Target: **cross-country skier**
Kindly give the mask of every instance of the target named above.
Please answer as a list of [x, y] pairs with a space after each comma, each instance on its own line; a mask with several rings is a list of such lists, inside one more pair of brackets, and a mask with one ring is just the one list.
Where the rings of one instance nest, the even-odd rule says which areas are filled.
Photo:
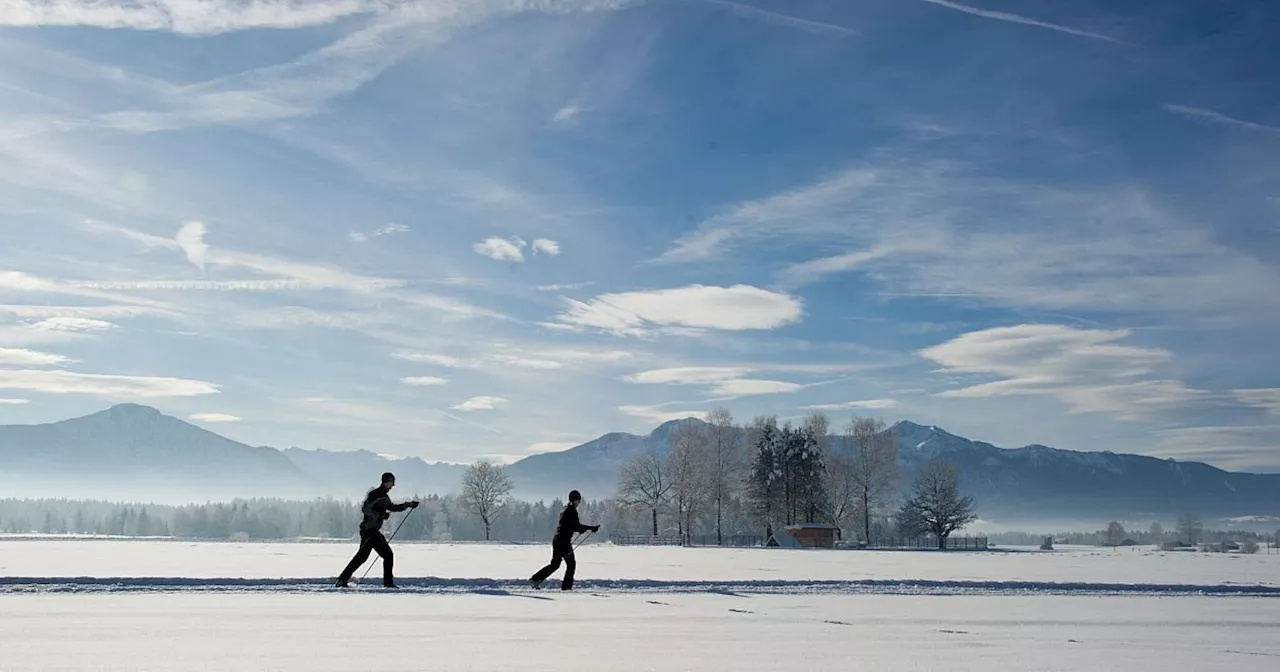
[[395, 477], [392, 472], [382, 474], [381, 485], [368, 492], [361, 509], [363, 517], [359, 525], [361, 543], [355, 555], [337, 579], [336, 587], [346, 587], [353, 574], [369, 557], [371, 551], [376, 551], [383, 560], [383, 585], [387, 588], [396, 588], [393, 576], [393, 551], [380, 529], [391, 513], [418, 507], [419, 501], [409, 501], [398, 504], [393, 504], [388, 494], [395, 485]]
[[567, 565], [560, 589], [567, 591], [572, 589], [576, 564], [572, 542], [573, 535], [587, 531], [598, 532], [600, 525], [584, 525], [580, 523], [577, 508], [581, 501], [581, 495], [576, 489], [569, 494], [569, 500], [560, 517], [552, 543], [553, 554], [551, 562], [530, 578], [532, 588], [539, 589], [543, 581], [559, 568], [562, 561]]

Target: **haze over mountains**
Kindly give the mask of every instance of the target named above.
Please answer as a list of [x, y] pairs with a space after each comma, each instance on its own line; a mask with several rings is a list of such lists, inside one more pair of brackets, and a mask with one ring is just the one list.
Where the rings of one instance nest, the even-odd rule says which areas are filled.
[[[368, 451], [338, 452], [292, 448], [283, 451], [241, 444], [144, 406], [123, 404], [89, 416], [36, 426], [0, 426], [0, 497], [66, 497], [177, 503], [257, 496], [358, 498], [384, 470], [396, 472], [404, 495], [457, 492], [465, 466], [410, 459], [389, 459]], [[1248, 516], [1280, 516], [1280, 475], [1227, 472], [1205, 464], [1112, 453], [1086, 453], [1039, 446], [1005, 449], [955, 436], [937, 427], [901, 422], [894, 425], [905, 473], [932, 457], [944, 457], [961, 466], [964, 489], [976, 498], [983, 518], [1001, 523], [1169, 519], [1192, 511], [1208, 520]], [[613, 495], [620, 467], [645, 450], [669, 453], [675, 429], [682, 423], [702, 424], [700, 420], [687, 419], [665, 423], [646, 436], [615, 432], [566, 451], [529, 456], [507, 467], [520, 499], [562, 499], [571, 488], [581, 489], [591, 499]]]

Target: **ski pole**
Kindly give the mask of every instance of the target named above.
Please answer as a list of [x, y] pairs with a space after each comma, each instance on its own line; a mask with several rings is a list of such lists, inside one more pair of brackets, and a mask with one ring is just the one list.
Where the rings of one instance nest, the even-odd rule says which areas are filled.
[[588, 537], [594, 533], [594, 531], [588, 531], [580, 537], [578, 541], [573, 545], [574, 550], [583, 543]]
[[[409, 509], [388, 539], [388, 545], [394, 539], [400, 528], [411, 514], [416, 508], [416, 507]], [[376, 561], [381, 560], [381, 556], [379, 556], [372, 560], [359, 581], [363, 581]]]

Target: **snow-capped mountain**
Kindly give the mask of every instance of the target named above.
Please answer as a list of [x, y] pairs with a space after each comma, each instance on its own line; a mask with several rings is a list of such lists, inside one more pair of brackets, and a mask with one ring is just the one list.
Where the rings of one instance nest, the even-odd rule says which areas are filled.
[[1171, 517], [1187, 511], [1203, 516], [1275, 515], [1280, 512], [1280, 475], [1228, 472], [1206, 464], [1108, 452], [1081, 452], [1036, 445], [1006, 449], [956, 436], [936, 427], [901, 421], [891, 428], [897, 435], [904, 471], [937, 456], [955, 462], [961, 469], [964, 489], [979, 501], [984, 515], [1007, 519], [1049, 519]]
[[[45, 425], [0, 427], [0, 496], [85, 497], [158, 501], [201, 501], [246, 496], [359, 498], [383, 471], [395, 471], [404, 493], [457, 493], [465, 466], [388, 457], [366, 451], [344, 452], [253, 447], [230, 440], [144, 406], [123, 404], [93, 415]], [[889, 428], [898, 441], [906, 489], [915, 467], [938, 456], [960, 466], [963, 490], [975, 497], [983, 518], [1010, 521], [1171, 519], [1186, 511], [1206, 518], [1280, 517], [1280, 474], [1231, 473], [1199, 462], [1184, 462], [1108, 452], [1080, 452], [1037, 445], [1008, 449], [954, 435], [940, 428], [903, 421]], [[507, 467], [520, 499], [553, 501], [576, 488], [592, 499], [614, 495], [622, 466], [649, 449], [664, 457], [671, 449], [676, 429], [683, 424], [704, 425], [701, 420], [690, 418], [664, 423], [647, 435], [611, 433], [566, 451], [529, 456]], [[745, 443], [745, 430], [737, 430], [738, 441]]]
[[143, 405], [121, 404], [95, 414], [48, 424], [0, 426], [0, 496], [31, 497], [87, 497], [165, 502], [220, 500], [243, 496], [299, 497], [314, 492], [317, 484], [278, 450], [267, 447], [255, 447], [236, 442]]
[[397, 491], [397, 497], [407, 497], [415, 493], [424, 495], [432, 493], [442, 494], [457, 491], [467, 466], [440, 462], [428, 462], [416, 457], [394, 458], [363, 450], [351, 451], [306, 450], [294, 447], [283, 451], [284, 455], [303, 471], [316, 480], [323, 495], [346, 499], [358, 497], [369, 489], [376, 486], [381, 473], [389, 471], [396, 474], [398, 484], [404, 484]]

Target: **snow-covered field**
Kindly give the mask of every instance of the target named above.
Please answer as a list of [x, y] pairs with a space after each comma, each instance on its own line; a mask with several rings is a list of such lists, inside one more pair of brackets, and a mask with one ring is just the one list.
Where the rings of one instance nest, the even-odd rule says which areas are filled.
[[583, 546], [579, 550], [579, 591], [529, 590], [522, 581], [549, 558], [541, 546], [397, 544], [397, 572], [405, 589], [394, 593], [376, 587], [377, 565], [363, 588], [343, 592], [324, 587], [354, 551], [354, 544], [0, 540], [0, 668], [6, 672], [61, 670], [197, 671], [212, 670], [308, 672], [366, 670], [728, 670], [752, 672], [791, 670], [1128, 670], [1280, 670], [1280, 554], [1253, 556], [1158, 552], [1151, 549], [1069, 549], [1052, 552], [930, 553]]

